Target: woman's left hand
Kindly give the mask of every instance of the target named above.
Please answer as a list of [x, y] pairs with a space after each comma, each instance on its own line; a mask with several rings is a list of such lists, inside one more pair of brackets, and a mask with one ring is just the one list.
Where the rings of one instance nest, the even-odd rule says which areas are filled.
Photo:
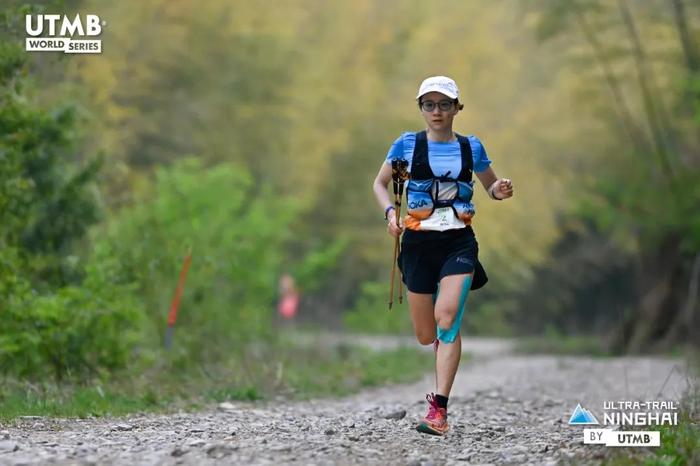
[[498, 180], [497, 184], [494, 189], [494, 193], [497, 198], [502, 199], [506, 199], [512, 197], [514, 190], [512, 182], [510, 179], [503, 178]]

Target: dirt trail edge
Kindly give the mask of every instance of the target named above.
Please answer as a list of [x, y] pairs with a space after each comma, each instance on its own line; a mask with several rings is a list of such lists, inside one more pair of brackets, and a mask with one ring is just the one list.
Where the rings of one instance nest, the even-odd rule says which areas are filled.
[[[602, 401], [639, 400], [678, 400], [689, 383], [686, 366], [679, 360], [652, 357], [596, 358], [516, 355], [508, 351], [509, 345], [501, 340], [465, 340], [465, 347], [476, 355], [461, 366], [450, 401], [450, 433], [445, 437], [428, 436], [414, 431], [415, 422], [426, 412], [425, 394], [435, 386], [430, 374], [417, 384], [382, 387], [339, 400], [325, 399], [301, 402], [229, 403], [204, 412], [81, 420], [71, 419], [23, 418], [0, 433], [0, 464], [124, 464], [163, 465], [240, 464], [253, 465], [276, 464], [330, 465], [375, 464], [417, 465], [496, 464], [554, 464], [574, 458], [596, 461], [603, 453], [604, 446], [582, 444], [582, 428], [566, 424], [578, 402], [602, 421]], [[391, 347], [387, 340], [364, 337], [370, 346]]]

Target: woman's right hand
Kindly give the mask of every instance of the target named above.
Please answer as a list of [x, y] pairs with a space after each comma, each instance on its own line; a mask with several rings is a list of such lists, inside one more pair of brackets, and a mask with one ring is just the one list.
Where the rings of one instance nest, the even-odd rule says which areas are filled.
[[403, 231], [403, 223], [399, 218], [399, 225], [397, 225], [396, 217], [396, 213], [394, 209], [389, 211], [388, 218], [387, 232], [393, 237], [398, 238]]

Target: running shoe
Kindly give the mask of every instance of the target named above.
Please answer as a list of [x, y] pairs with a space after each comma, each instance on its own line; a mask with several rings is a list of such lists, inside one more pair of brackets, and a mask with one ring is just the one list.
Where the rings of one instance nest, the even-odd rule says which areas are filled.
[[420, 432], [435, 435], [442, 435], [446, 434], [449, 428], [447, 421], [447, 412], [446, 408], [440, 408], [436, 402], [434, 392], [425, 396], [429, 406], [428, 412], [424, 419], [415, 428]]

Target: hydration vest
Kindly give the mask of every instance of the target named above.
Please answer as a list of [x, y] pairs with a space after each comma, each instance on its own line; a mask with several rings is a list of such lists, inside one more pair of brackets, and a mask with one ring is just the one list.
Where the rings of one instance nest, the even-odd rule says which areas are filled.
[[[406, 188], [407, 196], [407, 214], [418, 220], [424, 220], [430, 217], [437, 208], [451, 207], [456, 217], [468, 224], [476, 211], [471, 201], [473, 194], [473, 183], [472, 179], [473, 163], [471, 146], [467, 137], [456, 135], [460, 145], [461, 157], [461, 169], [456, 178], [450, 177], [450, 172], [440, 177], [435, 176], [429, 164], [428, 143], [426, 130], [416, 133], [409, 181]], [[456, 195], [449, 199], [439, 199], [440, 183], [456, 183]]]

